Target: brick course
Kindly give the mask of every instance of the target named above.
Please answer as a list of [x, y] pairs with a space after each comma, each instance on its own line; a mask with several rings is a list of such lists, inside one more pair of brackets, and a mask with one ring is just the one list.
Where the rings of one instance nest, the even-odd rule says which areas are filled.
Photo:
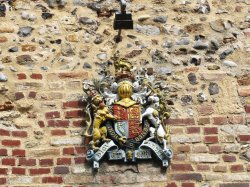
[[[158, 0], [128, 1], [128, 10], [132, 12], [134, 21], [134, 30], [122, 30], [122, 41], [116, 44], [114, 40], [117, 33], [112, 27], [114, 12], [119, 6], [119, 1], [65, 1], [67, 5], [59, 5], [60, 1], [32, 1], [14, 0], [11, 5], [0, 0], [0, 147], [0, 186], [25, 186], [29, 187], [42, 186], [80, 187], [91, 186], [146, 186], [191, 187], [207, 186], [216, 187], [249, 187], [250, 177], [249, 151], [247, 146], [250, 142], [250, 100], [249, 49], [250, 38], [248, 1], [176, 1]], [[99, 79], [103, 67], [114, 73], [112, 55], [119, 50], [122, 58], [127, 56], [137, 70], [144, 68], [148, 70], [148, 74], [156, 76], [162, 84], [166, 84], [167, 90], [159, 89], [168, 93], [166, 100], [173, 112], [169, 119], [164, 119], [163, 123], [170, 127], [169, 146], [173, 149], [174, 155], [167, 170], [162, 169], [161, 163], [153, 155], [153, 159], [136, 163], [110, 162], [105, 158], [101, 161], [99, 172], [94, 172], [86, 157], [91, 138], [82, 136], [87, 124], [88, 117], [85, 110], [86, 104], [82, 99], [84, 95], [82, 81], [86, 80]], [[168, 16], [166, 23], [157, 22], [159, 16]], [[32, 28], [29, 34], [22, 33], [22, 27]], [[89, 19], [86, 24], [79, 20]], [[45, 15], [52, 16], [45, 21]], [[99, 59], [103, 52], [105, 59]], [[3, 10], [6, 5], [7, 11]]]

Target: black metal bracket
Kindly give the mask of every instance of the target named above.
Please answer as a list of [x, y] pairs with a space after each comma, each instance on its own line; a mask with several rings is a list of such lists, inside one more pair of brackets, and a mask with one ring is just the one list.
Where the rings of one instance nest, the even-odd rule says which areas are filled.
[[121, 33], [122, 29], [133, 29], [133, 24], [132, 15], [133, 14], [129, 13], [127, 15], [126, 10], [127, 5], [126, 0], [120, 0], [120, 12], [115, 14], [115, 18], [113, 26], [114, 30], [118, 30], [118, 34], [115, 38], [115, 40], [117, 43], [123, 40], [122, 39]]

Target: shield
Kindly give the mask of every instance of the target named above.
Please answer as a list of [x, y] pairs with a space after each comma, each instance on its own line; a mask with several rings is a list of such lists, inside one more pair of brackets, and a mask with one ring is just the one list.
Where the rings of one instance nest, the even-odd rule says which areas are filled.
[[115, 130], [118, 135], [128, 138], [134, 138], [142, 133], [142, 126], [140, 123], [141, 111], [141, 107], [138, 105], [134, 105], [130, 107], [127, 108], [117, 104], [114, 104], [113, 107], [114, 114], [117, 118], [117, 120], [115, 123]]

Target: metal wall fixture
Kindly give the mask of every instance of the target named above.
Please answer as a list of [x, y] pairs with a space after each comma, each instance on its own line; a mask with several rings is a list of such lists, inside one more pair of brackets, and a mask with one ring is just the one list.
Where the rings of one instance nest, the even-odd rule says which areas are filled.
[[114, 30], [118, 30], [118, 34], [116, 38], [116, 42], [120, 42], [122, 40], [121, 33], [122, 29], [133, 29], [133, 25], [132, 14], [130, 13], [126, 13], [126, 9], [127, 5], [125, 0], [120, 0], [120, 4], [121, 10], [115, 14], [115, 17], [113, 25]]

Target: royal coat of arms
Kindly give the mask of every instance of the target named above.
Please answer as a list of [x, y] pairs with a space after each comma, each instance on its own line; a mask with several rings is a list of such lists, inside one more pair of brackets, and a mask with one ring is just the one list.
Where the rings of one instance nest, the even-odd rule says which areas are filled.
[[86, 103], [86, 109], [87, 127], [83, 135], [91, 138], [89, 145], [89, 149], [87, 152], [87, 160], [93, 163], [93, 168], [99, 168], [99, 162], [104, 156], [108, 156], [108, 160], [122, 160], [125, 162], [132, 163], [144, 159], [150, 159], [154, 157], [159, 159], [164, 167], [168, 167], [171, 158], [173, 154], [168, 145], [169, 133], [169, 129], [164, 122], [170, 115], [170, 110], [168, 107], [166, 99], [167, 97], [164, 89], [164, 85], [162, 81], [157, 81], [153, 75], [149, 75], [146, 69], [137, 70], [125, 59], [114, 58], [115, 68], [115, 76], [113, 76], [106, 70], [101, 80], [83, 81], [83, 88], [86, 95], [82, 98]]

